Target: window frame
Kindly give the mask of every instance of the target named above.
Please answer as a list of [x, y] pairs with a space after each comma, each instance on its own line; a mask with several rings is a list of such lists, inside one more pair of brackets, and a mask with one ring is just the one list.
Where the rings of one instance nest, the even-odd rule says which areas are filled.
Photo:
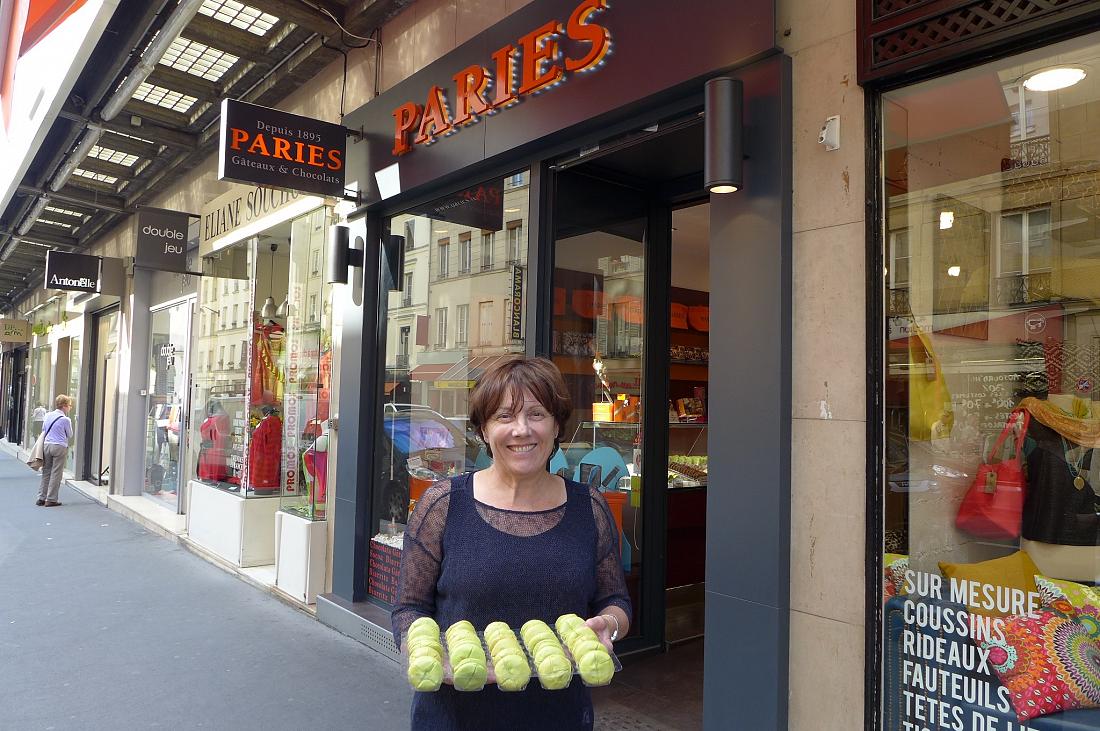
[[[1052, 235], [1052, 206], [1048, 204], [1026, 208], [1015, 209], [999, 212], [997, 220], [996, 253], [996, 270], [998, 279], [1017, 276], [1025, 277], [1035, 274], [1052, 272], [1055, 268], [1053, 264], [1054, 254], [1054, 240]], [[1047, 244], [1052, 262], [1051, 266], [1037, 269], [1032, 269], [1030, 265], [1030, 255], [1031, 251], [1029, 218], [1035, 213], [1041, 211], [1045, 212], [1047, 216]], [[1006, 272], [1003, 268], [1004, 253], [1003, 249], [1005, 220], [1013, 216], [1021, 216], [1021, 239], [1019, 243], [1021, 250], [1021, 272]]]

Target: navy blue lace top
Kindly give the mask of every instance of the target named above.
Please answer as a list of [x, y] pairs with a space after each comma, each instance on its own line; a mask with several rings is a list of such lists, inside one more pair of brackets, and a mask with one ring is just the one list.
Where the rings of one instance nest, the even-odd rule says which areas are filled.
[[[443, 629], [464, 618], [481, 630], [492, 621], [504, 621], [517, 630], [525, 621], [536, 618], [552, 623], [557, 617], [568, 612], [591, 618], [613, 604], [630, 615], [631, 609], [618, 551], [619, 535], [606, 502], [594, 488], [566, 480], [566, 503], [547, 511], [521, 512], [492, 507], [474, 499], [472, 472], [432, 487], [419, 500], [406, 528], [398, 600], [390, 617], [398, 644], [410, 624], [420, 616], [432, 616]], [[481, 692], [460, 693], [447, 684], [434, 693], [414, 693], [411, 725], [416, 731], [469, 729], [513, 731], [517, 729], [564, 731], [592, 729], [593, 715], [589, 691], [576, 676], [570, 687], [562, 691], [543, 691], [534, 677], [524, 692], [505, 693], [490, 684]]]

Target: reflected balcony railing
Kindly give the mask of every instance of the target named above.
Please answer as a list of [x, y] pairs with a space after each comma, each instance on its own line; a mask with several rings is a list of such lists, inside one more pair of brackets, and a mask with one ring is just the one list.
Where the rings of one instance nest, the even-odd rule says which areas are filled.
[[1010, 143], [1010, 157], [1002, 158], [1001, 165], [1002, 172], [1006, 172], [1049, 165], [1051, 161], [1051, 153], [1050, 136], [1048, 135]]
[[999, 277], [995, 283], [995, 300], [998, 305], [1005, 306], [1014, 306], [1045, 302], [1049, 302], [1053, 297], [1051, 272], [1039, 272], [1028, 274], [1021, 274]]
[[886, 304], [888, 317], [896, 317], [908, 315], [911, 311], [909, 291], [909, 287], [888, 288], [888, 295]]
[[397, 354], [395, 357], [395, 368], [407, 370], [409, 366], [409, 354]]

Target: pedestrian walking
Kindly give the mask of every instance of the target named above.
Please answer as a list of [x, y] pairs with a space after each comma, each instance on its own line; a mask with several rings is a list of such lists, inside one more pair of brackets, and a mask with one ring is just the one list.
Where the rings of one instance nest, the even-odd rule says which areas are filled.
[[36, 505], [49, 507], [62, 505], [58, 499], [59, 489], [70, 441], [73, 435], [72, 423], [68, 415], [71, 410], [72, 400], [70, 396], [62, 394], [55, 398], [55, 410], [45, 415], [43, 422], [45, 433], [43, 444], [43, 465], [41, 469], [41, 480], [39, 493]]

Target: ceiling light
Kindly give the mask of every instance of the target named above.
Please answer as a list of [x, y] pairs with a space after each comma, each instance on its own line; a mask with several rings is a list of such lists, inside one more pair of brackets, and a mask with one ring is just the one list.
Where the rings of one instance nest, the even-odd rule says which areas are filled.
[[939, 216], [939, 226], [940, 230], [946, 230], [952, 228], [954, 221], [954, 215], [953, 211], [942, 211]]
[[959, 277], [961, 273], [961, 268], [958, 264], [948, 267], [947, 272], [949, 276], [954, 277]]
[[1030, 91], [1048, 92], [1067, 88], [1076, 84], [1083, 80], [1087, 74], [1085, 68], [1078, 66], [1058, 66], [1037, 71], [1027, 75], [1023, 82], [1023, 86]]

